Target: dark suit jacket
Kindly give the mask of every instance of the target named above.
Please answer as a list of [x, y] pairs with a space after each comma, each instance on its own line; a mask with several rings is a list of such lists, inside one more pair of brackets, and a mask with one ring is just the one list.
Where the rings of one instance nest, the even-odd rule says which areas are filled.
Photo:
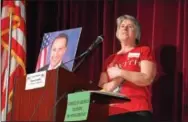
[[[38, 70], [39, 71], [41, 71], [48, 70], [49, 66], [49, 64], [46, 65]], [[56, 68], [58, 68], [61, 67], [69, 71], [67, 67], [62, 63], [59, 67]]]

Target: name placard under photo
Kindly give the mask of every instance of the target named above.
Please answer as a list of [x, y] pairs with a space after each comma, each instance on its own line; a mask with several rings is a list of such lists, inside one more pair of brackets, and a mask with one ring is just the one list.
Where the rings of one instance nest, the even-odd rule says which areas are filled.
[[33, 74], [28, 74], [26, 77], [26, 83], [25, 90], [29, 90], [34, 89], [41, 88], [45, 86], [46, 75], [46, 71], [40, 71], [42, 72], [31, 73]]

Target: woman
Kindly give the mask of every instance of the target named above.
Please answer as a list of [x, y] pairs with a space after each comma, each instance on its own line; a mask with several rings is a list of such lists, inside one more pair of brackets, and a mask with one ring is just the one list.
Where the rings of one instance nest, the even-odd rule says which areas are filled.
[[111, 104], [109, 108], [109, 122], [152, 122], [152, 116], [151, 112], [152, 110], [151, 99], [151, 95], [148, 87], [149, 87], [154, 79], [156, 74], [156, 70], [155, 59], [151, 50], [148, 46], [139, 46], [138, 44], [140, 40], [141, 35], [139, 22], [133, 17], [129, 15], [124, 15], [117, 18], [117, 29], [116, 36], [119, 41], [121, 45], [121, 49], [116, 53], [107, 58], [103, 70], [100, 77], [99, 86], [103, 88], [103, 90], [110, 92], [118, 92], [125, 95], [131, 99], [130, 102]]

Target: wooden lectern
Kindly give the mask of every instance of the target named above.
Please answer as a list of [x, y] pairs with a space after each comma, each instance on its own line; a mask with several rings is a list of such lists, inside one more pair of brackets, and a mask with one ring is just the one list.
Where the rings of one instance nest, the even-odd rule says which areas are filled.
[[[92, 87], [90, 83], [85, 81], [81, 78], [77, 76], [73, 73], [66, 70], [62, 68], [58, 68], [58, 69], [47, 71], [46, 78], [46, 82], [44, 87], [42, 88], [35, 89], [31, 90], [25, 90], [26, 78], [26, 76], [20, 77], [16, 79], [14, 87], [13, 103], [12, 110], [11, 121], [48, 121], [63, 122], [66, 110], [67, 102], [67, 97], [68, 93], [71, 93], [82, 90], [92, 90]], [[84, 122], [96, 122], [103, 121], [103, 122], [107, 121], [108, 111], [108, 104], [109, 104], [111, 100], [119, 100], [119, 102], [123, 100], [125, 103], [125, 100], [130, 100], [126, 98], [121, 99], [121, 98], [111, 96], [103, 94], [91, 93], [91, 103], [89, 109], [88, 119]]]

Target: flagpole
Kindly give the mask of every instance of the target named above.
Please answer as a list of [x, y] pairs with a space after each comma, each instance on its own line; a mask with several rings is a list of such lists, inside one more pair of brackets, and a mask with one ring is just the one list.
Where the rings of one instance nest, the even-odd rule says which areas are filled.
[[[1, 9], [2, 11], [1, 4], [1, 0], [0, 1], [0, 16], [2, 19], [2, 12]], [[2, 71], [2, 61], [1, 59], [0, 62], [0, 74]], [[2, 60], [2, 55], [1, 56], [2, 52], [1, 54], [2, 50], [1, 51], [2, 48], [0, 46], [0, 56]], [[1, 45], [2, 41], [1, 43], [2, 37], [0, 34], [1, 38], [0, 39], [0, 44], [2, 47], [2, 43]], [[2, 110], [0, 116], [1, 120], [0, 121], [2, 121]], [[1, 20], [0, 22], [0, 29], [1, 27]], [[1, 83], [2, 81], [1, 76], [0, 78]], [[0, 108], [2, 108], [1, 104], [0, 103]], [[0, 96], [2, 96], [1, 92], [2, 93], [1, 91]], [[0, 30], [0, 32], [1, 32], [1, 31]], [[1, 88], [2, 88], [2, 87], [1, 86]], [[2, 100], [2, 97], [1, 98]], [[2, 101], [1, 100], [1, 102], [2, 102]]]
[[10, 17], [9, 24], [9, 40], [8, 55], [8, 65], [7, 70], [8, 68], [7, 73], [8, 74], [4, 77], [6, 77], [6, 83], [5, 81], [6, 84], [6, 88], [5, 86], [6, 90], [5, 105], [5, 121], [6, 121], [8, 110], [8, 105], [9, 93], [8, 95], [9, 91], [9, 82], [10, 78], [8, 77], [10, 77], [10, 73], [11, 61], [11, 54], [12, 40], [12, 11], [10, 8], [9, 15], [9, 19]]

